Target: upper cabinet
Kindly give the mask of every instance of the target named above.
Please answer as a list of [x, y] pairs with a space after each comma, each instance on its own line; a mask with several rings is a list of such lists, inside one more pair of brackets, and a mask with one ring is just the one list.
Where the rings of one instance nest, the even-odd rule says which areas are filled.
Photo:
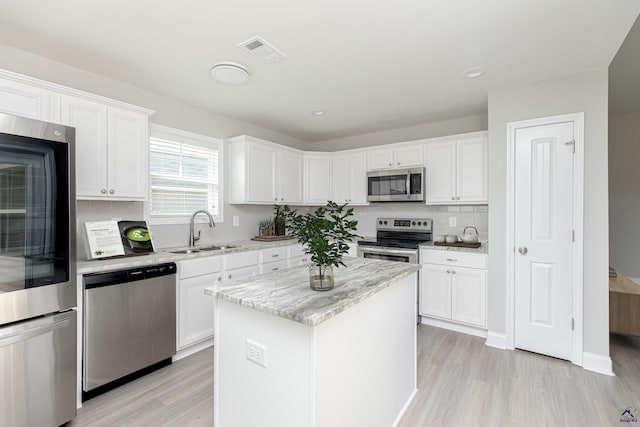
[[421, 166], [423, 165], [423, 144], [412, 144], [410, 145], [405, 145], [392, 148], [383, 148], [371, 150], [367, 152], [368, 170], [387, 169]]
[[304, 153], [304, 203], [311, 205], [325, 205], [327, 201], [332, 199], [332, 155], [329, 153]]
[[76, 128], [76, 178], [78, 199], [145, 200], [148, 193], [148, 122], [147, 115], [110, 106], [89, 100], [62, 94], [60, 98], [60, 123]]
[[52, 101], [52, 93], [44, 89], [13, 81], [0, 79], [0, 112], [40, 120], [51, 121]]
[[487, 138], [485, 133], [479, 135], [465, 136], [450, 140], [444, 140], [440, 142], [433, 142], [425, 144], [426, 182], [426, 204], [460, 204], [487, 203]]
[[339, 204], [346, 203], [358, 205], [367, 205], [367, 161], [365, 152], [354, 152], [352, 153], [342, 153], [333, 155], [332, 194], [332, 200]]
[[244, 135], [228, 139], [229, 162], [230, 168], [229, 174], [230, 187], [229, 203], [244, 203], [267, 204], [282, 203], [301, 204], [303, 200], [303, 155], [301, 151], [282, 146], [249, 136]]

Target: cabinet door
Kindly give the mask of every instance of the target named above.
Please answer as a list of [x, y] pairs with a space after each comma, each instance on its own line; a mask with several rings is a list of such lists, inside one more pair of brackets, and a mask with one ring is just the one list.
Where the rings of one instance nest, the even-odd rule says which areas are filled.
[[270, 203], [277, 202], [275, 185], [276, 179], [276, 158], [277, 152], [275, 148], [257, 143], [249, 142], [247, 145], [247, 168], [246, 172], [247, 180], [246, 184], [247, 198], [247, 202]]
[[426, 199], [427, 203], [442, 203], [455, 201], [455, 190], [456, 168], [455, 141], [446, 142], [428, 143], [425, 148], [426, 152]]
[[332, 200], [339, 204], [348, 202], [350, 193], [349, 189], [350, 167], [349, 156], [341, 155], [335, 155], [332, 160]]
[[214, 326], [213, 298], [204, 294], [204, 289], [218, 282], [221, 278], [220, 274], [213, 274], [190, 279], [184, 279], [179, 282], [179, 302], [178, 349], [180, 349], [213, 336]]
[[423, 144], [418, 144], [420, 145], [415, 145], [399, 147], [394, 150], [394, 167], [406, 167], [423, 166]]
[[61, 96], [60, 112], [61, 123], [76, 128], [76, 181], [78, 198], [102, 198], [107, 197], [107, 162], [108, 154], [107, 127], [108, 108], [102, 104], [69, 96]]
[[245, 278], [255, 277], [255, 276], [259, 275], [259, 268], [258, 264], [250, 266], [244, 267], [228, 270], [225, 271], [223, 278], [224, 282], [238, 279]]
[[485, 202], [488, 200], [487, 193], [487, 137], [482, 136], [457, 141], [457, 200], [469, 202]]
[[306, 255], [302, 255], [304, 256], [301, 256], [290, 258], [289, 263], [289, 267], [295, 267], [300, 266], [309, 265], [310, 261], [310, 256]]
[[359, 154], [354, 154], [349, 157], [349, 203], [354, 204], [367, 204], [367, 174], [366, 153], [357, 153]]
[[332, 164], [330, 155], [314, 154], [305, 154], [305, 164], [304, 171], [305, 175], [304, 196], [304, 200], [305, 204], [316, 204], [323, 205], [332, 198], [331, 191], [332, 193]]
[[147, 198], [148, 190], [148, 131], [147, 116], [115, 108], [109, 108], [108, 154], [108, 194], [111, 199], [143, 200]]
[[393, 157], [393, 149], [389, 148], [381, 149], [373, 150], [367, 152], [367, 161], [369, 170], [382, 169], [386, 169], [390, 168], [394, 166]]
[[483, 327], [486, 325], [486, 270], [482, 270], [466, 268], [453, 267], [451, 277], [451, 316], [452, 320]]
[[280, 202], [289, 203], [302, 203], [303, 197], [302, 193], [303, 185], [303, 177], [302, 173], [303, 157], [301, 153], [287, 150], [280, 150], [279, 157], [279, 164], [277, 170], [279, 177], [279, 192]]
[[51, 121], [53, 119], [51, 113], [51, 101], [52, 95], [49, 91], [15, 82], [4, 80], [0, 80], [0, 112], [39, 120]]
[[451, 315], [451, 267], [429, 264], [422, 264], [422, 269], [420, 273], [421, 290], [420, 295], [420, 314], [450, 319]]

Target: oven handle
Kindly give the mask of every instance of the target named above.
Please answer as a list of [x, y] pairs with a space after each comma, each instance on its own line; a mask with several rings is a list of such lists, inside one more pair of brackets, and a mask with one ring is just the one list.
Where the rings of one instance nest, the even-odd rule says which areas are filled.
[[407, 171], [406, 186], [406, 193], [409, 199], [410, 197], [411, 199], [411, 175], [410, 171]]
[[365, 246], [359, 245], [358, 248], [361, 252], [367, 252], [383, 254], [407, 255], [417, 255], [418, 250], [408, 249], [384, 248], [375, 247], [371, 246]]

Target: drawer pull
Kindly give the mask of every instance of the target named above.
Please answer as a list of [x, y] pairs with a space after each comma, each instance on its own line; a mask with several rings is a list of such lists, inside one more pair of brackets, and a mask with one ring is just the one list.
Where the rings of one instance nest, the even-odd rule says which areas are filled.
[[275, 254], [271, 256], [274, 258], [279, 257], [279, 254]]
[[449, 274], [451, 273], [451, 270], [449, 270], [445, 271]]
[[446, 260], [450, 262], [456, 262], [459, 260], [452, 258], [447, 258]]
[[452, 270], [452, 274], [454, 274], [455, 276], [456, 272], [455, 270], [454, 270]]
[[276, 271], [279, 270], [279, 267], [276, 267], [272, 268], [272, 271]]

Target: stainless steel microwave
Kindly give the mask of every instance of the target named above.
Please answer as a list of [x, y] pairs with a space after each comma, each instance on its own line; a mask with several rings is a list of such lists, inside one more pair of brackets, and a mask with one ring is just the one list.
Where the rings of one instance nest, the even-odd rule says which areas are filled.
[[425, 167], [416, 168], [370, 171], [367, 174], [367, 181], [368, 193], [367, 200], [371, 202], [407, 201], [418, 202], [424, 201], [425, 177]]

